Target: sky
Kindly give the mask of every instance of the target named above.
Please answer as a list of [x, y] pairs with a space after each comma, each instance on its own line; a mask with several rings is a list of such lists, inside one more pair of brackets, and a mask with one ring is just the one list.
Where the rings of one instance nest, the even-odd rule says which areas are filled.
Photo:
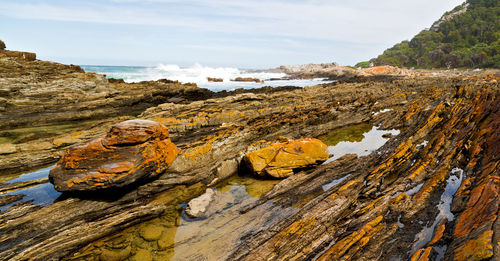
[[350, 65], [375, 57], [386, 49], [403, 40], [408, 40], [423, 29], [427, 28], [445, 12], [460, 4], [465, 0], [354, 0], [350, 1], [342, 0], [118, 0], [86, 0], [82, 1], [60, 0], [0, 0], [0, 39], [6, 43], [7, 49], [37, 52], [37, 58], [70, 64], [115, 65], [136, 65], [175, 64], [187, 66], [197, 63], [209, 66], [220, 66], [246, 68], [271, 68], [286, 64], [324, 63], [335, 62], [344, 65]]

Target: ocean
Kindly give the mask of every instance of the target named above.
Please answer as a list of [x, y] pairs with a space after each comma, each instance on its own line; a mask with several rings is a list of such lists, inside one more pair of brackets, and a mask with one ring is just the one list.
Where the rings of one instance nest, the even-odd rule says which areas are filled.
[[[288, 76], [284, 73], [261, 70], [249, 70], [227, 67], [209, 67], [198, 64], [188, 67], [181, 67], [177, 65], [167, 64], [160, 64], [152, 67], [134, 66], [110, 66], [80, 65], [84, 70], [104, 74], [109, 78], [121, 78], [128, 82], [136, 82], [163, 79], [176, 80], [185, 83], [196, 83], [199, 87], [209, 89], [213, 91], [230, 90], [241, 88], [247, 89], [268, 86], [274, 87], [285, 86], [292, 86], [303, 87], [326, 83], [324, 78], [292, 80], [275, 80]], [[231, 80], [237, 77], [248, 77], [257, 78], [265, 81], [264, 83], [248, 82], [236, 82]], [[223, 79], [223, 82], [208, 82], [207, 77]]]

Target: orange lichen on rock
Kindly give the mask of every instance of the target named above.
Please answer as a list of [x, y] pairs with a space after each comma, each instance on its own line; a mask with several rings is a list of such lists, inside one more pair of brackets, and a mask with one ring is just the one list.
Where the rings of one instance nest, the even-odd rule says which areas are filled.
[[287, 142], [277, 143], [259, 150], [250, 152], [245, 155], [244, 160], [251, 171], [260, 176], [269, 176], [277, 178], [283, 178], [293, 175], [293, 170], [299, 168], [309, 167], [325, 161], [328, 159], [329, 155], [326, 145], [319, 140], [307, 138], [305, 139], [292, 140]]
[[73, 146], [68, 149], [57, 165], [50, 171], [49, 178], [57, 191], [89, 191], [123, 187], [142, 179], [153, 177], [162, 174], [172, 164], [179, 152], [178, 148], [168, 138], [168, 131], [166, 127], [156, 122], [147, 120], [130, 120], [113, 125], [107, 135], [97, 138], [85, 144]]
[[202, 145], [191, 148], [190, 148], [181, 154], [185, 157], [185, 158], [190, 160], [195, 161], [199, 158], [198, 157], [205, 155], [208, 153], [212, 150], [212, 145], [209, 143], [207, 143]]
[[405, 120], [406, 121], [410, 120], [412, 116], [416, 113], [421, 110], [421, 106], [420, 106], [415, 102], [413, 102], [410, 107], [407, 111], [403, 117]]
[[168, 126], [179, 123], [179, 120], [173, 117], [168, 117], [170, 118], [158, 118], [152, 119], [155, 121], [166, 126]]
[[282, 238], [288, 237], [291, 235], [295, 235], [299, 236], [305, 231], [312, 227], [316, 220], [312, 219], [308, 219], [304, 220], [301, 219], [294, 222], [282, 231], [276, 236], [276, 242], [274, 243], [274, 247], [277, 247], [280, 243]]
[[460, 216], [457, 221], [454, 234], [455, 237], [463, 237], [475, 230], [480, 229], [486, 225], [491, 224], [497, 219], [498, 207], [500, 200], [499, 191], [500, 179], [497, 177], [490, 177], [485, 183], [476, 187], [471, 191], [471, 195], [466, 209]]
[[383, 218], [382, 216], [378, 216], [378, 217], [371, 221], [367, 223], [358, 230], [334, 244], [330, 249], [321, 256], [318, 260], [324, 261], [327, 260], [338, 260], [355, 244], [359, 242], [364, 246], [369, 240], [372, 237], [379, 231], [383, 228], [383, 224], [379, 224]]
[[384, 200], [384, 197], [378, 197], [378, 198], [372, 201], [371, 202], [371, 203], [366, 206], [362, 209], [360, 210], [358, 214], [361, 215], [365, 213], [369, 210], [374, 206], [379, 203], [383, 198]]
[[378, 179], [388, 172], [392, 169], [398, 166], [404, 162], [409, 159], [413, 152], [414, 147], [411, 140], [406, 141], [401, 143], [396, 149], [394, 153], [392, 154], [385, 160], [374, 170], [369, 175], [368, 179], [376, 178]]
[[431, 192], [435, 190], [446, 178], [449, 172], [449, 168], [443, 167], [436, 171], [436, 172], [423, 186], [413, 197], [416, 201], [417, 202], [421, 202], [425, 200], [430, 196]]
[[363, 71], [368, 74], [373, 75], [382, 75], [399, 74], [405, 71], [401, 69], [400, 68], [387, 65], [382, 65], [384, 66], [376, 66], [369, 68], [364, 69]]
[[443, 104], [439, 104], [433, 111], [429, 117], [428, 118], [425, 124], [417, 131], [415, 135], [414, 135], [416, 139], [421, 138], [428, 134], [429, 131], [440, 122], [443, 120], [439, 115], [441, 113], [445, 110], [445, 106]]
[[[160, 174], [164, 172], [171, 164], [176, 158], [179, 153], [179, 149], [168, 139], [166, 140], [161, 140], [155, 143], [144, 143], [141, 147], [142, 152], [142, 156], [145, 160], [140, 165], [136, 166], [137, 169], [141, 168], [146, 169], [152, 166], [156, 167], [156, 173]], [[170, 153], [164, 153], [168, 151]]]
[[432, 98], [436, 98], [440, 96], [442, 92], [440, 88], [437, 86], [433, 86], [431, 87], [426, 89], [424, 93], [428, 96]]
[[442, 237], [445, 230], [446, 226], [447, 225], [443, 224], [439, 226], [436, 231], [433, 238], [429, 243], [429, 245], [432, 245], [439, 241]]
[[485, 260], [492, 257], [494, 255], [492, 242], [493, 236], [493, 231], [490, 230], [483, 233], [476, 239], [468, 241], [454, 251], [454, 260], [456, 261]]
[[425, 248], [420, 249], [412, 255], [410, 261], [428, 261], [429, 259], [430, 254], [432, 249], [432, 247], [426, 247], [428, 248], [423, 249]]

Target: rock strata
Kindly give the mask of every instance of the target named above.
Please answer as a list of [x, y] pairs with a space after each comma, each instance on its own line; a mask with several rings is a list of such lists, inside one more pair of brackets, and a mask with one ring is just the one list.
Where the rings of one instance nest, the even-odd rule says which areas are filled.
[[325, 161], [330, 157], [326, 145], [317, 139], [299, 139], [280, 143], [276, 143], [268, 147], [247, 153], [244, 158], [246, 164], [253, 173], [263, 177], [268, 176], [276, 178], [284, 178], [293, 175], [295, 169], [310, 167]]
[[68, 149], [55, 168], [52, 169], [49, 175], [50, 182], [54, 184], [54, 188], [59, 191], [91, 191], [121, 188], [135, 182], [160, 175], [170, 166], [177, 156], [178, 150], [168, 137], [168, 131], [166, 127], [154, 121], [142, 120], [130, 120], [113, 125], [107, 135], [93, 140], [85, 144], [72, 146]]
[[[369, 77], [302, 88], [284, 88], [229, 92], [206, 95], [194, 86], [179, 85], [179, 88], [193, 89], [197, 95], [183, 95], [191, 92], [176, 91], [169, 93], [180, 99], [166, 99], [164, 91], [176, 85], [166, 80], [132, 84], [119, 81], [102, 85], [122, 90], [94, 100], [97, 109], [107, 102], [117, 105], [103, 108], [124, 112], [136, 104], [143, 112], [139, 116], [168, 126], [170, 137], [180, 149], [179, 156], [162, 175], [112, 198], [61, 197], [52, 204], [42, 206], [30, 201], [15, 203], [0, 212], [0, 260], [105, 260], [111, 258], [130, 259], [148, 249], [156, 260], [166, 260], [181, 246], [185, 260], [259, 260], [263, 259], [286, 260], [340, 259], [353, 260], [388, 260], [435, 259], [444, 251], [445, 260], [498, 259], [498, 219], [499, 111], [498, 74], [470, 78], [441, 72], [423, 77], [408, 77], [404, 75]], [[300, 171], [259, 193], [258, 198], [235, 212], [236, 216], [225, 216], [233, 225], [231, 244], [226, 244], [228, 238], [217, 234], [216, 227], [201, 228], [214, 241], [195, 248], [186, 241], [176, 241], [177, 236], [190, 237], [177, 227], [181, 214], [178, 205], [191, 200], [239, 170], [243, 156], [254, 148], [268, 147], [282, 135], [297, 139], [301, 137], [318, 137], [333, 130], [360, 123], [385, 129], [400, 129], [401, 133], [367, 156], [346, 155], [331, 162]], [[24, 98], [27, 90], [45, 90], [29, 86], [48, 86], [56, 93], [63, 93], [68, 86], [75, 86], [98, 76], [62, 66], [53, 71], [53, 63], [44, 67], [41, 61], [28, 61], [17, 58], [2, 58], [0, 61], [17, 62], [23, 68], [0, 66], [1, 81], [10, 81], [9, 72], [17, 79], [1, 87], [19, 86], [22, 93], [3, 92], [10, 97], [0, 101], [0, 107], [10, 109], [0, 116], [14, 119], [11, 103], [33, 101], [24, 108], [42, 123], [42, 116], [61, 126], [68, 118], [49, 118], [47, 113], [54, 111], [49, 99]], [[21, 166], [54, 160], [71, 144], [84, 142], [107, 133], [111, 125], [133, 117], [123, 118], [106, 114], [107, 119], [94, 122], [49, 136], [15, 138], [0, 157], [0, 166]], [[463, 169], [463, 180], [455, 193], [446, 217], [440, 215], [441, 195], [448, 195], [448, 178], [456, 176], [455, 168]], [[138, 236], [132, 237], [116, 234], [125, 230]], [[52, 77], [62, 81], [57, 84], [45, 85]], [[83, 95], [78, 97], [85, 107], [88, 101]], [[144, 227], [145, 220], [150, 220], [155, 227]], [[137, 145], [118, 144], [110, 147], [132, 147]], [[75, 73], [74, 84], [66, 77]], [[76, 105], [69, 111], [86, 110]], [[21, 189], [16, 197], [22, 198], [26, 193]], [[70, 103], [61, 100], [60, 110]], [[163, 233], [149, 233], [160, 227]], [[383, 113], [373, 114], [387, 108], [393, 109]], [[228, 228], [226, 222], [215, 225]], [[5, 202], [12, 202], [15, 198], [5, 198]], [[143, 139], [127, 139], [128, 143]], [[244, 226], [248, 220], [257, 222]], [[15, 135], [10, 129], [5, 135]], [[91, 88], [83, 94], [93, 93]], [[144, 111], [144, 106], [154, 106]], [[214, 250], [214, 246], [225, 246]]]

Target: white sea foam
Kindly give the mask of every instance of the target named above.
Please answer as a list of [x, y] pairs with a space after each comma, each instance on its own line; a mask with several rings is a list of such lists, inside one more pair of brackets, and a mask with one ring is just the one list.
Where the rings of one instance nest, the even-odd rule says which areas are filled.
[[[210, 67], [199, 64], [195, 64], [189, 67], [183, 67], [173, 64], [160, 64], [153, 67], [137, 67], [115, 66], [82, 66], [83, 70], [106, 74], [110, 78], [121, 78], [128, 82], [135, 82], [164, 79], [175, 80], [185, 83], [196, 83], [199, 87], [206, 88], [216, 91], [223, 90], [231, 90], [239, 88], [256, 88], [266, 86], [270, 86], [275, 87], [288, 85], [302, 87], [324, 83], [323, 79], [301, 80], [272, 80], [270, 79], [282, 78], [288, 76], [284, 73], [264, 71], [251, 71], [228, 67]], [[265, 81], [264, 83], [248, 82], [239, 82], [231, 81], [238, 77], [245, 77], [257, 78]], [[207, 77], [223, 79], [223, 82], [209, 82]]]

